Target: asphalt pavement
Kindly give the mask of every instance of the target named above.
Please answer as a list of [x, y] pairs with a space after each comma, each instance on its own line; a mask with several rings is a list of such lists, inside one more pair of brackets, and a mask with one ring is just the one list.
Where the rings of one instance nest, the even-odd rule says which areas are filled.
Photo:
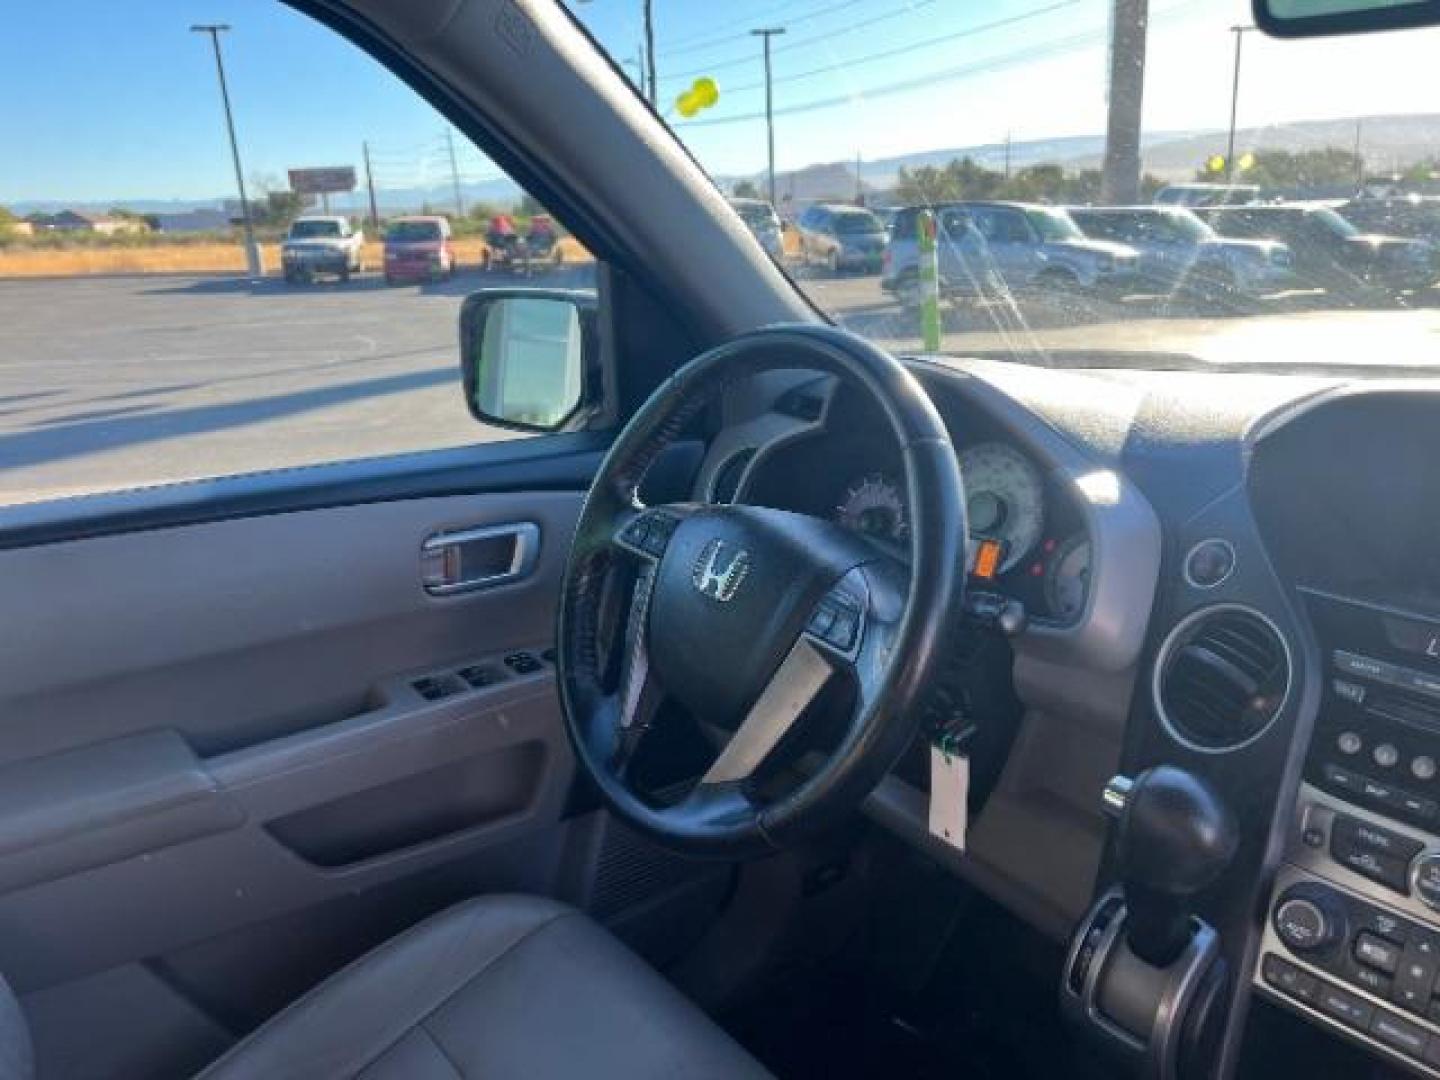
[[[477, 424], [465, 409], [458, 377], [457, 322], [462, 297], [486, 285], [516, 284], [513, 277], [473, 273], [435, 284], [386, 288], [376, 276], [304, 286], [213, 277], [154, 276], [0, 281], [0, 503], [475, 443], [512, 436]], [[1413, 311], [1329, 311], [1322, 297], [1298, 296], [1267, 302], [1246, 315], [1189, 310], [1157, 300], [1028, 302], [1020, 307], [996, 304], [946, 311], [944, 351], [1002, 350], [1021, 359], [1058, 349], [1138, 349], [1182, 353], [1210, 360], [1305, 360], [1423, 362], [1432, 359], [1440, 315], [1425, 297]], [[803, 286], [845, 325], [898, 351], [919, 349], [918, 326], [880, 291], [877, 277], [803, 280]], [[589, 268], [570, 268], [553, 278], [529, 278], [531, 284], [579, 285], [589, 280]]]

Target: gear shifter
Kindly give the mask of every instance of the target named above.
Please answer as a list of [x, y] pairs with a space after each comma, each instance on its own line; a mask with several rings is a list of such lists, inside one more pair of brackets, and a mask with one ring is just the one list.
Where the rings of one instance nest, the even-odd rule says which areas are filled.
[[1201, 779], [1181, 769], [1163, 765], [1146, 770], [1132, 780], [1121, 777], [1112, 778], [1105, 791], [1104, 807], [1120, 821], [1116, 845], [1127, 915], [1126, 934], [1129, 947], [1138, 958], [1160, 969], [1168, 966], [1181, 955], [1190, 939], [1195, 896], [1224, 873], [1237, 849], [1239, 837], [1234, 817], [1216, 792]]

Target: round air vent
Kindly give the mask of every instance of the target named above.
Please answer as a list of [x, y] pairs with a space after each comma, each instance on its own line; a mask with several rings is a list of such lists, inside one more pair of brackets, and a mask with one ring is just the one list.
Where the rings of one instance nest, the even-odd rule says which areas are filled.
[[1163, 644], [1155, 668], [1154, 693], [1156, 706], [1163, 723], [1177, 740], [1195, 749], [1216, 752], [1238, 748], [1258, 737], [1280, 713], [1290, 688], [1291, 668], [1289, 648], [1273, 622], [1251, 609], [1234, 605], [1216, 605], [1194, 612], [1178, 625]]

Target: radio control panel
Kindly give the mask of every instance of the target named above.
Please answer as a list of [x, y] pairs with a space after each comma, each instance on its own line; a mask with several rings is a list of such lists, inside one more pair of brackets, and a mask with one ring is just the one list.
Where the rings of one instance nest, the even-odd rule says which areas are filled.
[[1324, 688], [1282, 864], [1276, 879], [1254, 982], [1266, 995], [1415, 1072], [1440, 1078], [1440, 749], [1440, 621], [1320, 593], [1306, 593], [1306, 603], [1322, 647]]

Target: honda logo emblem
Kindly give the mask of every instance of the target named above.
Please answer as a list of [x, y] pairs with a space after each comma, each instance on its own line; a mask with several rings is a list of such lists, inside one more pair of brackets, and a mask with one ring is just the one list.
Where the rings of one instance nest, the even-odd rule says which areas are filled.
[[697, 591], [721, 603], [726, 603], [734, 598], [751, 568], [751, 556], [748, 551], [715, 538], [707, 542], [693, 565], [692, 579]]

